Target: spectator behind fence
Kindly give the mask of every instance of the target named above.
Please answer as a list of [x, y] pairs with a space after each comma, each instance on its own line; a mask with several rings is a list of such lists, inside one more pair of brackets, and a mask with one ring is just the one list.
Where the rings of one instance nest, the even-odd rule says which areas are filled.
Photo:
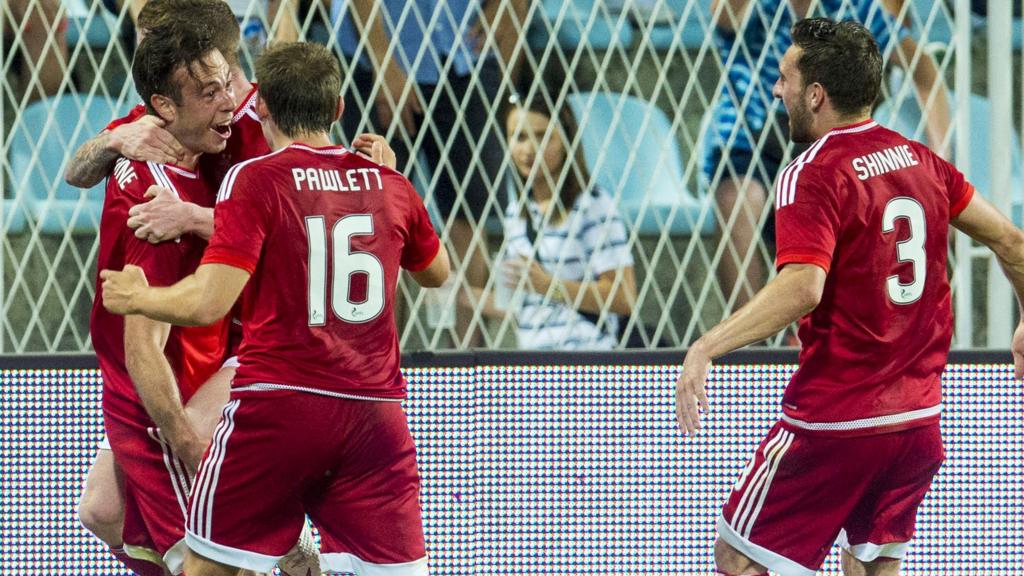
[[20, 55], [17, 66], [21, 93], [28, 93], [29, 100], [57, 94], [67, 74], [68, 51], [66, 37], [68, 22], [60, 0], [5, 0], [0, 7], [0, 17], [3, 21], [3, 53], [7, 54], [9, 49]]
[[[619, 343], [623, 319], [632, 313], [637, 296], [633, 265], [626, 230], [611, 196], [596, 185], [588, 186], [590, 179], [578, 139], [576, 121], [568, 105], [562, 104], [555, 115], [542, 94], [538, 94], [528, 102], [513, 97], [505, 122], [511, 160], [515, 167], [516, 197], [509, 203], [504, 224], [506, 241], [501, 266], [505, 288], [527, 292], [511, 302], [495, 302], [518, 316], [518, 347], [530, 349], [612, 349]], [[493, 312], [493, 304], [484, 309]]]
[[[703, 165], [704, 178], [712, 185], [720, 177], [714, 192], [723, 221], [722, 235], [727, 244], [716, 272], [727, 303], [735, 297], [732, 309], [738, 309], [764, 284], [767, 276], [766, 262], [757, 249], [758, 233], [769, 247], [769, 257], [774, 251], [774, 214], [768, 214], [762, 228], [761, 221], [767, 209], [768, 192], [782, 164], [790, 158], [785, 110], [772, 97], [772, 87], [779, 77], [778, 65], [782, 55], [791, 43], [790, 28], [794, 21], [807, 15], [813, 0], [715, 0], [712, 5], [716, 25], [715, 34], [716, 45], [727, 75], [711, 117], [710, 139]], [[912, 61], [919, 48], [908, 31], [896, 23], [890, 10], [898, 10], [902, 1], [884, 2], [880, 0], [820, 0], [814, 13], [840, 20], [856, 20], [869, 28], [886, 55], [886, 46], [895, 45], [899, 48], [888, 52], [890, 62], [904, 68]], [[944, 85], [930, 56], [922, 53], [912, 73], [915, 88], [922, 102], [933, 101], [927, 112], [927, 135], [931, 148], [943, 156], [949, 156], [944, 147], [950, 122], [948, 101]]]
[[[422, 0], [411, 2], [392, 0], [335, 0], [331, 7], [332, 24], [337, 31], [338, 47], [351, 64], [352, 87], [345, 90], [347, 114], [342, 117], [343, 133], [356, 134], [367, 117], [374, 129], [388, 136], [398, 156], [400, 170], [410, 171], [410, 147], [421, 128], [427, 132], [419, 142], [433, 176], [432, 194], [456, 254], [456, 266], [464, 270], [469, 286], [480, 288], [486, 283], [488, 272], [484, 237], [474, 238], [475, 225], [498, 213], [503, 199], [490, 196], [505, 187], [499, 181], [503, 154], [499, 139], [499, 122], [491, 116], [503, 82], [514, 86], [515, 66], [511, 65], [516, 48], [526, 0], [460, 0], [445, 2]], [[457, 318], [459, 337], [467, 345], [479, 344], [479, 332], [468, 329], [473, 303], [460, 308]]]

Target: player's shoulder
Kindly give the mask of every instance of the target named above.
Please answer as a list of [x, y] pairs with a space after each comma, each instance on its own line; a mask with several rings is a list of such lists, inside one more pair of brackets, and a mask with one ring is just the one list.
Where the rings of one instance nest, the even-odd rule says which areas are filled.
[[142, 196], [150, 185], [159, 184], [154, 172], [155, 168], [148, 162], [132, 160], [122, 156], [117, 158], [108, 176], [108, 187], [131, 196]]

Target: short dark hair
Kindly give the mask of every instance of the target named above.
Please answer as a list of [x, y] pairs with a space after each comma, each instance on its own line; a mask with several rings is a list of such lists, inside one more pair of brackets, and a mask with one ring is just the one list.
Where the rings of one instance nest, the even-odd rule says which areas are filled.
[[838, 113], [845, 115], [855, 114], [873, 105], [879, 96], [882, 73], [882, 60], [878, 46], [870, 31], [860, 24], [849, 21], [838, 22], [825, 18], [803, 19], [794, 24], [791, 31], [794, 44], [803, 50], [797, 65], [805, 86], [818, 82], [824, 87]]
[[211, 40], [230, 64], [237, 64], [240, 39], [240, 25], [230, 6], [224, 0], [148, 0], [138, 15], [136, 26], [148, 34], [169, 26], [191, 27], [197, 30], [201, 29], [210, 36]]
[[203, 59], [216, 48], [211, 41], [209, 35], [196, 30], [191, 27], [167, 26], [153, 31], [146, 35], [136, 51], [132, 67], [132, 75], [138, 92], [150, 113], [155, 113], [151, 101], [153, 95], [158, 94], [170, 98], [177, 104], [181, 104], [181, 85], [175, 81], [175, 72], [182, 67], [192, 79], [197, 77], [195, 66], [204, 66]]
[[341, 92], [341, 74], [337, 58], [324, 46], [316, 43], [294, 42], [275, 46], [264, 52], [256, 61], [255, 72], [260, 97], [264, 100], [276, 126], [287, 136], [294, 137], [305, 133], [328, 132], [336, 118], [338, 100]]

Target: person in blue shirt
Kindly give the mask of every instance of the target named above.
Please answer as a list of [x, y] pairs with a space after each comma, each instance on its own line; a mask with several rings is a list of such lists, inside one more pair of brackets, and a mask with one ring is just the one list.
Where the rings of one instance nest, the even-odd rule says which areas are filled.
[[[725, 298], [735, 311], [765, 284], [774, 244], [774, 223], [768, 199], [779, 169], [802, 150], [788, 143], [787, 122], [781, 103], [772, 97], [772, 87], [779, 77], [778, 66], [783, 54], [792, 43], [790, 28], [796, 20], [817, 15], [858, 22], [869, 28], [889, 63], [909, 69], [919, 101], [931, 104], [926, 108], [928, 144], [941, 155], [948, 158], [949, 104], [944, 84], [930, 55], [920, 51], [910, 32], [896, 21], [894, 15], [902, 13], [902, 0], [713, 0], [711, 9], [715, 19], [715, 45], [726, 76], [711, 113], [702, 168], [705, 184], [712, 187], [722, 219], [722, 241], [727, 243], [716, 273]], [[759, 250], [759, 234], [767, 251]]]
[[[516, 67], [513, 61], [518, 50], [527, 6], [525, 0], [333, 0], [330, 12], [340, 52], [347, 61], [353, 89], [345, 89], [347, 114], [342, 117], [343, 133], [354, 134], [366, 129], [364, 121], [388, 136], [398, 156], [398, 169], [411, 176], [410, 147], [425, 156], [432, 190], [419, 190], [437, 207], [455, 252], [457, 265], [464, 269], [469, 287], [483, 287], [488, 275], [484, 238], [479, 235], [488, 216], [499, 216], [504, 201], [497, 192], [505, 188], [501, 180], [504, 155], [500, 141], [500, 120], [493, 115], [503, 86], [515, 86]], [[456, 321], [464, 345], [479, 345], [479, 335], [468, 328], [471, 309], [461, 308]]]

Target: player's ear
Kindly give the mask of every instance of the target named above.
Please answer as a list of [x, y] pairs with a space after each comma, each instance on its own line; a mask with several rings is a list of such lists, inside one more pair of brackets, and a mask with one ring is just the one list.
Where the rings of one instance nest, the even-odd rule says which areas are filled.
[[815, 82], [809, 86], [809, 94], [810, 100], [809, 105], [811, 110], [816, 112], [819, 111], [826, 98], [826, 93], [824, 87], [819, 83]]
[[150, 103], [153, 109], [159, 117], [168, 123], [175, 122], [177, 109], [172, 99], [166, 96], [158, 94], [153, 94], [150, 99]]
[[338, 96], [336, 111], [334, 120], [336, 121], [341, 118], [344, 110], [344, 97]]
[[266, 103], [257, 91], [257, 97], [255, 105], [255, 110], [260, 120], [262, 120], [269, 116], [269, 110]]

